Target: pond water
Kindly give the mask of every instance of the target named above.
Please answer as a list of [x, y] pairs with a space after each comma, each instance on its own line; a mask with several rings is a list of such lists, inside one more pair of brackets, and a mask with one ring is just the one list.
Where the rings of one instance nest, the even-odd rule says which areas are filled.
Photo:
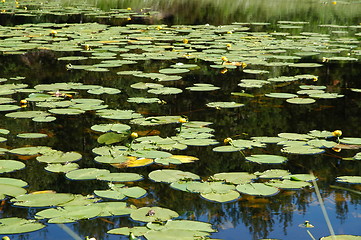
[[[1, 1], [0, 6], [0, 219], [0, 236], [15, 239], [132, 239], [130, 232], [140, 239], [319, 239], [331, 234], [360, 236], [361, 172], [361, 130], [360, 125], [361, 81], [361, 3], [356, 1], [213, 1], [209, 0], [169, 1], [103, 1], [64, 1]], [[314, 227], [306, 228], [308, 220]], [[332, 224], [331, 230], [325, 218]]]

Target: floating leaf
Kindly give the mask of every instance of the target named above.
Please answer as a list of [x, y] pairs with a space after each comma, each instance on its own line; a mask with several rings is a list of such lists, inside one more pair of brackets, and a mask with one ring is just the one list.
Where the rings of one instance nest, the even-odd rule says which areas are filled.
[[311, 104], [315, 102], [315, 100], [311, 98], [296, 98], [298, 97], [294, 98], [288, 99], [286, 100], [288, 103], [297, 104]]
[[245, 172], [228, 172], [226, 173], [218, 173], [214, 175], [213, 176], [212, 178], [216, 180], [221, 180], [227, 182], [227, 183], [238, 184], [247, 183], [252, 181], [250, 180], [256, 179], [257, 177], [256, 175]]
[[46, 170], [50, 172], [55, 172], [57, 173], [62, 172], [66, 173], [77, 169], [79, 168], [79, 165], [75, 163], [69, 163], [63, 164], [57, 163], [59, 164], [49, 164], [45, 167], [45, 171]]
[[17, 206], [32, 207], [43, 207], [60, 205], [70, 201], [74, 199], [74, 195], [73, 194], [61, 193], [49, 193], [44, 193], [32, 194], [28, 194], [17, 196], [17, 197], [10, 200], [12, 202]]
[[6, 196], [17, 197], [17, 196], [25, 194], [27, 191], [23, 188], [18, 186], [7, 184], [0, 183], [0, 199], [4, 199]]
[[272, 186], [273, 186], [277, 188], [284, 189], [292, 190], [293, 189], [300, 189], [306, 187], [310, 187], [312, 186], [310, 183], [302, 181], [283, 180], [271, 180], [273, 181], [266, 184]]
[[236, 190], [242, 193], [250, 195], [261, 196], [271, 196], [276, 195], [279, 191], [279, 189], [275, 187], [269, 186], [263, 183], [246, 183], [248, 184], [243, 184], [237, 185]]
[[12, 217], [8, 218], [4, 218], [0, 219], [0, 234], [16, 234], [30, 232], [39, 230], [45, 227], [46, 226], [42, 224], [34, 221], [35, 220], [29, 220], [15, 217]]
[[140, 174], [134, 173], [107, 173], [109, 174], [104, 174], [97, 177], [98, 180], [114, 182], [128, 182], [139, 181], [143, 179], [143, 178]]
[[178, 213], [172, 210], [164, 208], [158, 207], [142, 207], [132, 212], [130, 216], [133, 220], [138, 221], [147, 222], [162, 221], [166, 221], [179, 216]]
[[338, 182], [345, 183], [357, 184], [361, 184], [361, 176], [340, 176], [336, 178], [337, 183]]
[[217, 108], [235, 108], [244, 106], [244, 104], [233, 102], [211, 102], [206, 104], [208, 107]]
[[22, 134], [18, 134], [17, 137], [24, 138], [41, 138], [48, 137], [48, 135], [47, 134], [39, 133], [20, 133]]
[[190, 172], [186, 172], [178, 170], [166, 169], [162, 169], [164, 170], [156, 170], [151, 172], [148, 177], [152, 180], [156, 182], [163, 182], [170, 183], [175, 182], [186, 179], [199, 180], [200, 178], [199, 176], [195, 174]]
[[229, 202], [237, 200], [240, 196], [240, 194], [236, 191], [234, 190], [232, 190], [226, 193], [201, 193], [201, 197], [209, 201], [217, 202], [222, 203]]
[[0, 160], [0, 173], [4, 173], [11, 172], [17, 170], [19, 170], [25, 168], [25, 164], [19, 161], [13, 160]]
[[264, 163], [271, 164], [279, 164], [284, 162], [288, 159], [285, 157], [276, 155], [264, 154], [256, 154], [258, 155], [253, 155], [246, 157], [246, 160], [253, 162], [259, 163], [260, 164]]
[[269, 94], [265, 94], [265, 96], [275, 98], [284, 98], [289, 99], [298, 97], [297, 96], [297, 95], [289, 93], [267, 93]]
[[105, 169], [89, 168], [82, 168], [84, 169], [79, 169], [66, 173], [66, 177], [72, 180], [88, 180], [97, 179], [97, 177], [111, 173], [110, 172], [110, 171]]
[[79, 153], [75, 152], [65, 152], [65, 153], [61, 151], [52, 151], [36, 158], [39, 162], [54, 163], [64, 163], [77, 161], [81, 159], [82, 157], [83, 156]]

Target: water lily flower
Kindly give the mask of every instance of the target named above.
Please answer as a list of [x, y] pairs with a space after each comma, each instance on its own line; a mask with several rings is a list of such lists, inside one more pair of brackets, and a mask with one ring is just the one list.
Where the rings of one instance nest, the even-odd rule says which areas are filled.
[[336, 137], [340, 137], [342, 135], [342, 131], [340, 130], [334, 130], [336, 131], [332, 132], [332, 135]]
[[58, 32], [55, 30], [51, 30], [49, 34], [49, 35], [54, 37]]
[[137, 138], [138, 137], [138, 133], [134, 132], [132, 132], [131, 135], [132, 138]]
[[181, 123], [187, 123], [188, 121], [186, 118], [182, 117], [181, 118], [180, 117], [178, 121]]
[[133, 9], [129, 7], [128, 6], [127, 10], [130, 11]]
[[183, 39], [183, 43], [186, 44], [188, 44], [189, 40], [187, 39]]
[[232, 143], [233, 139], [229, 137], [225, 139], [224, 138], [224, 142], [225, 144]]
[[221, 59], [223, 62], [228, 62], [228, 58], [224, 56], [222, 56]]
[[21, 99], [23, 100], [20, 100], [20, 104], [23, 105], [25, 105], [29, 102], [25, 99]]

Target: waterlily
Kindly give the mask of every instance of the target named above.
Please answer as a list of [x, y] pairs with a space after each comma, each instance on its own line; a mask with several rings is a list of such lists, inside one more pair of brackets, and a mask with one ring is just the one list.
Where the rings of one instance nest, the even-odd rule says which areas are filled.
[[187, 123], [188, 122], [187, 118], [181, 117], [181, 119], [180, 117], [178, 121], [181, 123]]
[[342, 135], [342, 131], [340, 130], [336, 130], [332, 132], [332, 135], [336, 137], [340, 137]]
[[233, 139], [229, 137], [225, 139], [224, 138], [224, 142], [225, 144], [232, 143]]
[[134, 132], [132, 132], [131, 135], [132, 138], [138, 138], [138, 133]]

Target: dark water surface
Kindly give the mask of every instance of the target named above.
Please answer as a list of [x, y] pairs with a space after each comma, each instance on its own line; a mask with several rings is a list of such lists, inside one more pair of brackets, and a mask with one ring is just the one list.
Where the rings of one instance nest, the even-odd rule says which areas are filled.
[[[149, 18], [133, 18], [125, 21], [96, 17], [97, 22], [114, 26], [130, 24], [147, 24], [153, 28], [158, 26], [171, 27], [177, 25], [214, 26], [234, 24], [249, 27], [250, 36], [256, 36], [253, 51], [240, 50], [239, 56], [249, 65], [244, 69], [238, 67], [222, 73], [223, 68], [209, 67], [216, 62], [214, 56], [209, 60], [190, 58], [163, 60], [141, 60], [136, 64], [112, 68], [107, 72], [95, 72], [80, 70], [66, 70], [64, 62], [56, 58], [73, 55], [69, 52], [41, 49], [26, 51], [22, 54], [6, 54], [1, 49], [0, 62], [0, 77], [8, 79], [5, 83], [27, 83], [30, 89], [39, 84], [66, 82], [93, 84], [120, 89], [123, 93], [112, 95], [108, 94], [92, 95], [83, 90], [77, 92], [73, 98], [101, 98], [109, 109], [129, 109], [147, 116], [184, 115], [191, 121], [203, 121], [212, 122], [214, 139], [220, 142], [217, 146], [222, 146], [224, 138], [241, 139], [264, 136], [275, 137], [280, 133], [307, 133], [313, 130], [327, 131], [342, 130], [344, 137], [361, 138], [361, 93], [354, 89], [361, 89], [360, 39], [361, 3], [354, 1], [227, 1], [177, 1], [89, 1], [80, 5], [96, 6], [97, 11], [129, 7], [136, 11], [146, 8], [160, 12]], [[96, 141], [99, 134], [90, 129], [92, 125], [103, 123], [122, 123], [131, 125], [132, 131], [143, 131], [158, 130], [161, 137], [174, 136], [180, 124], [145, 127], [130, 124], [128, 120], [110, 120], [98, 117], [93, 110], [80, 115], [74, 116], [56, 115], [57, 120], [49, 123], [39, 123], [26, 119], [15, 119], [4, 116], [7, 112], [0, 112], [0, 128], [11, 130], [6, 142], [0, 143], [0, 147], [10, 149], [25, 146], [49, 146], [56, 150], [80, 152], [84, 157], [78, 163], [81, 168], [94, 167], [108, 169], [112, 172], [134, 172], [143, 175], [145, 180], [128, 185], [142, 187], [147, 190], [147, 195], [139, 199], [128, 199], [124, 201], [137, 207], [158, 206], [175, 210], [184, 219], [208, 222], [218, 231], [209, 237], [220, 239], [261, 239], [265, 238], [298, 240], [311, 239], [304, 228], [298, 227], [308, 219], [315, 227], [310, 230], [316, 239], [330, 235], [314, 187], [297, 190], [283, 190], [272, 197], [257, 197], [243, 194], [235, 201], [224, 203], [209, 202], [198, 195], [169, 188], [169, 184], [152, 182], [147, 176], [152, 171], [166, 167], [154, 164], [145, 167], [120, 169], [94, 161], [93, 148], [103, 146]], [[328, 148], [323, 154], [308, 155], [283, 153], [280, 145], [268, 144], [266, 148], [254, 148], [232, 153], [220, 153], [212, 151], [215, 146], [190, 146], [184, 151], [172, 151], [172, 154], [195, 156], [201, 160], [190, 163], [171, 166], [171, 168], [192, 172], [205, 179], [217, 173], [228, 172], [260, 172], [274, 168], [287, 170], [293, 174], [308, 174], [311, 170], [315, 174], [326, 209], [336, 234], [361, 235], [361, 194], [332, 187], [337, 186], [360, 191], [360, 184], [341, 184], [335, 181], [338, 176], [361, 176], [361, 165], [358, 161], [341, 159], [354, 157], [359, 151], [359, 145], [338, 152]], [[312, 48], [312, 39], [306, 39], [307, 47], [288, 50], [282, 55], [289, 56], [298, 56], [299, 52], [313, 53], [296, 60], [277, 60], [298, 63], [319, 63], [322, 67], [259, 66], [246, 61], [255, 57], [261, 58], [256, 52], [267, 55], [264, 44], [257, 50], [257, 34], [287, 32], [292, 36], [306, 36], [310, 33], [322, 35], [333, 42], [324, 49], [337, 49], [337, 51], [321, 52]], [[65, 178], [64, 174], [51, 173], [44, 170], [46, 164], [40, 163], [34, 158], [26, 159], [17, 155], [3, 154], [2, 159], [19, 159], [27, 165], [25, 169], [0, 175], [4, 177], [19, 178], [29, 183], [27, 191], [53, 190], [57, 192], [87, 195], [98, 189], [107, 189], [107, 184], [99, 180], [73, 181]], [[9, 235], [11, 239], [83, 239], [87, 236], [103, 239], [129, 239], [125, 236], [106, 234], [108, 230], [118, 227], [141, 226], [145, 223], [133, 221], [127, 215], [86, 220], [64, 225], [50, 224], [45, 228], [31, 233]], [[157, 83], [182, 89], [183, 93], [172, 95], [154, 95], [141, 90], [129, 86], [140, 81], [156, 83], [150, 79], [116, 74], [121, 71], [138, 70], [148, 73], [156, 72], [178, 62], [197, 64], [199, 68], [183, 75], [181, 80]], [[326, 91], [345, 96], [331, 99], [317, 98], [314, 104], [289, 104], [285, 99], [265, 97], [270, 92], [296, 93], [301, 85], [326, 86]], [[38, 17], [31, 17], [0, 14], [1, 27], [43, 22], [64, 23], [76, 23], [90, 21], [87, 17], [45, 15]], [[302, 75], [311, 74], [317, 76], [317, 81], [306, 79], [289, 82], [277, 82], [258, 88], [243, 88], [238, 85], [241, 79], [251, 79], [266, 80], [273, 77]], [[8, 198], [1, 203], [0, 214], [2, 218], [16, 216], [32, 220], [39, 209], [15, 207]], [[247, 156], [254, 154], [273, 154], [286, 156], [289, 160], [281, 165], [259, 164], [245, 161], [243, 154]], [[128, 97], [159, 97], [167, 104], [139, 104], [127, 102]], [[208, 83], [220, 87], [220, 91], [192, 92], [185, 89], [196, 83]], [[233, 102], [246, 104], [239, 108], [210, 108], [205, 105], [211, 102]], [[24, 132], [41, 132], [50, 135], [44, 139], [23, 139], [15, 136]], [[17, 105], [30, 94], [24, 92], [0, 97], [12, 97]], [[284, 27], [280, 21], [307, 22], [303, 24], [292, 24], [302, 28]], [[230, 41], [228, 30], [218, 34], [235, 47], [238, 39]], [[246, 69], [267, 70], [269, 74], [253, 74], [245, 72]], [[322, 59], [336, 57], [351, 57], [357, 59], [343, 61]], [[254, 97], [241, 97], [230, 94], [244, 91]], [[100, 62], [94, 59], [88, 59], [79, 63], [90, 65]], [[26, 110], [44, 110], [30, 103]], [[275, 44], [273, 50], [276, 55], [282, 45]], [[141, 53], [143, 49], [131, 49], [129, 53]], [[63, 6], [73, 6], [74, 2], [64, 1]], [[229, 49], [223, 47], [224, 52], [218, 56], [227, 55]], [[287, 39], [287, 37], [274, 35], [276, 39]], [[123, 59], [121, 52], [117, 52], [117, 59]], [[26, 77], [21, 80], [10, 79], [18, 76]], [[184, 38], [191, 38], [186, 32]], [[90, 56], [85, 51], [81, 55]], [[129, 139], [119, 144], [125, 144]]]

